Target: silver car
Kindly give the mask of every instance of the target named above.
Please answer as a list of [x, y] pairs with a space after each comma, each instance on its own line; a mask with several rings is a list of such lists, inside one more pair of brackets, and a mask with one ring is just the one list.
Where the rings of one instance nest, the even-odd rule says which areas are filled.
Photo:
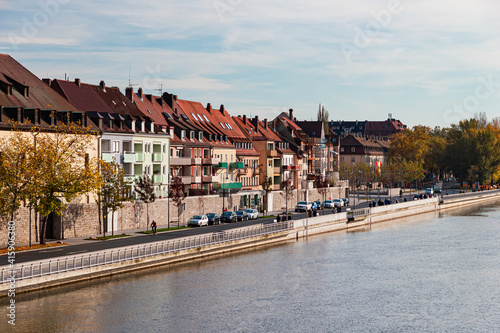
[[255, 209], [246, 209], [243, 211], [247, 212], [248, 216], [248, 218], [249, 220], [253, 219], [257, 219], [258, 217], [258, 211]]
[[204, 225], [207, 226], [208, 226], [208, 217], [205, 215], [194, 215], [188, 222], [188, 226], [196, 226], [200, 227]]

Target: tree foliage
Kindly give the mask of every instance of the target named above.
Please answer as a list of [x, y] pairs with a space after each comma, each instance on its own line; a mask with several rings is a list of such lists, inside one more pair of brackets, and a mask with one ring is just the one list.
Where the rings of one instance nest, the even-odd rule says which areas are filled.
[[147, 212], [147, 227], [148, 229], [150, 224], [149, 221], [149, 203], [156, 201], [156, 195], [154, 185], [152, 179], [147, 175], [138, 178], [134, 186], [134, 190], [136, 194], [138, 199], [146, 204]]
[[[109, 216], [108, 213], [111, 212], [112, 224], [113, 225], [114, 212], [123, 207], [124, 202], [129, 202], [134, 200], [130, 190], [131, 182], [127, 180], [126, 181], [124, 169], [115, 161], [107, 162], [100, 160], [100, 182], [99, 187], [96, 193], [97, 200], [97, 204], [102, 208], [105, 215]], [[104, 235], [105, 237], [105, 228], [103, 228]], [[112, 228], [112, 232], [114, 235], [114, 228]]]
[[[169, 188], [169, 192], [168, 194], [171, 199], [176, 207], [177, 207], [178, 212], [178, 216], [180, 215], [179, 211], [180, 211], [181, 204], [182, 205], [185, 198], [184, 185], [181, 177], [176, 176], [171, 179], [171, 182]], [[180, 217], [178, 217], [178, 218], [180, 222]]]

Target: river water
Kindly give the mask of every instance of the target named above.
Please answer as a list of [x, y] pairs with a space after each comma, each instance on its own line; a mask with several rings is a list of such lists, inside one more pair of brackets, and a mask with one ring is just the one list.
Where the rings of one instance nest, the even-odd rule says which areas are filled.
[[[318, 235], [308, 239], [186, 264], [152, 269], [16, 296], [16, 332], [500, 332], [500, 205], [496, 204], [457, 211], [443, 215], [431, 214], [385, 223], [354, 232]], [[4, 317], [0, 325], [0, 332], [12, 331]], [[2, 308], [7, 303], [3, 297]]]

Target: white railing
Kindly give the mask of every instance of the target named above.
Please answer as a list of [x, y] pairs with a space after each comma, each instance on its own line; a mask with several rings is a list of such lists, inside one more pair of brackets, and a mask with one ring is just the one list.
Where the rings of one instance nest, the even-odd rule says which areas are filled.
[[117, 263], [131, 260], [156, 256], [186, 250], [193, 249], [260, 236], [277, 233], [291, 229], [289, 221], [276, 223], [245, 228], [241, 228], [220, 232], [203, 234], [203, 235], [172, 240], [138, 245], [112, 249], [85, 254], [61, 257], [34, 262], [30, 262], [16, 265], [13, 272], [9, 266], [0, 268], [0, 284], [9, 283], [14, 279], [16, 281], [83, 269], [98, 266]]

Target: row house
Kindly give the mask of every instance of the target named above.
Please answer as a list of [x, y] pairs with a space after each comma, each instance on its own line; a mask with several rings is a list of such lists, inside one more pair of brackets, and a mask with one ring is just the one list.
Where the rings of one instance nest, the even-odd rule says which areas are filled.
[[[78, 124], [84, 127], [90, 126], [93, 130], [97, 130], [89, 121], [85, 112], [76, 107], [61, 96], [54, 90], [7, 54], [0, 54], [0, 137], [7, 137], [11, 135], [12, 123], [16, 122], [26, 128], [37, 126], [42, 130], [50, 131], [50, 127], [71, 123]], [[64, 239], [63, 221], [61, 217], [51, 213], [47, 218], [46, 224], [45, 237], [52, 239]], [[97, 136], [89, 144], [87, 148], [88, 159], [91, 160], [99, 155], [99, 141]], [[89, 194], [76, 200], [82, 202], [93, 203], [94, 197]], [[35, 213], [34, 219], [40, 221]], [[35, 135], [32, 140], [37, 140]]]
[[344, 138], [342, 138], [340, 143], [341, 161], [349, 165], [351, 164], [364, 163], [374, 168], [386, 162], [390, 143], [387, 139], [381, 139], [374, 137], [368, 137], [356, 135], [349, 135]]
[[368, 136], [383, 136], [388, 137], [392, 135], [406, 130], [407, 126], [405, 125], [399, 120], [394, 119], [390, 113], [388, 119], [384, 121], [370, 121], [366, 120], [362, 121], [330, 121], [329, 124], [330, 129], [336, 134], [345, 137], [349, 135]]
[[267, 120], [260, 121], [257, 115], [252, 120], [243, 115], [243, 116], [233, 117], [236, 123], [247, 138], [252, 141], [254, 149], [259, 153], [259, 168], [262, 168], [262, 172], [258, 174], [259, 178], [259, 184], [262, 184], [266, 178], [271, 179], [272, 189], [275, 190], [280, 190], [282, 179], [282, 156], [276, 148], [276, 143], [280, 143], [283, 142], [279, 136], [271, 129]]
[[161, 197], [167, 195], [169, 163], [170, 135], [166, 124], [157, 125], [149, 113], [144, 113], [116, 87], [107, 87], [102, 80], [99, 85], [94, 85], [83, 83], [78, 78], [73, 81], [61, 80], [46, 80], [45, 81], [71, 103], [87, 113], [89, 119], [95, 127], [102, 131], [101, 146], [101, 158], [108, 162], [115, 161], [121, 165], [130, 181], [134, 181], [144, 175], [148, 175], [154, 183], [157, 196]]

